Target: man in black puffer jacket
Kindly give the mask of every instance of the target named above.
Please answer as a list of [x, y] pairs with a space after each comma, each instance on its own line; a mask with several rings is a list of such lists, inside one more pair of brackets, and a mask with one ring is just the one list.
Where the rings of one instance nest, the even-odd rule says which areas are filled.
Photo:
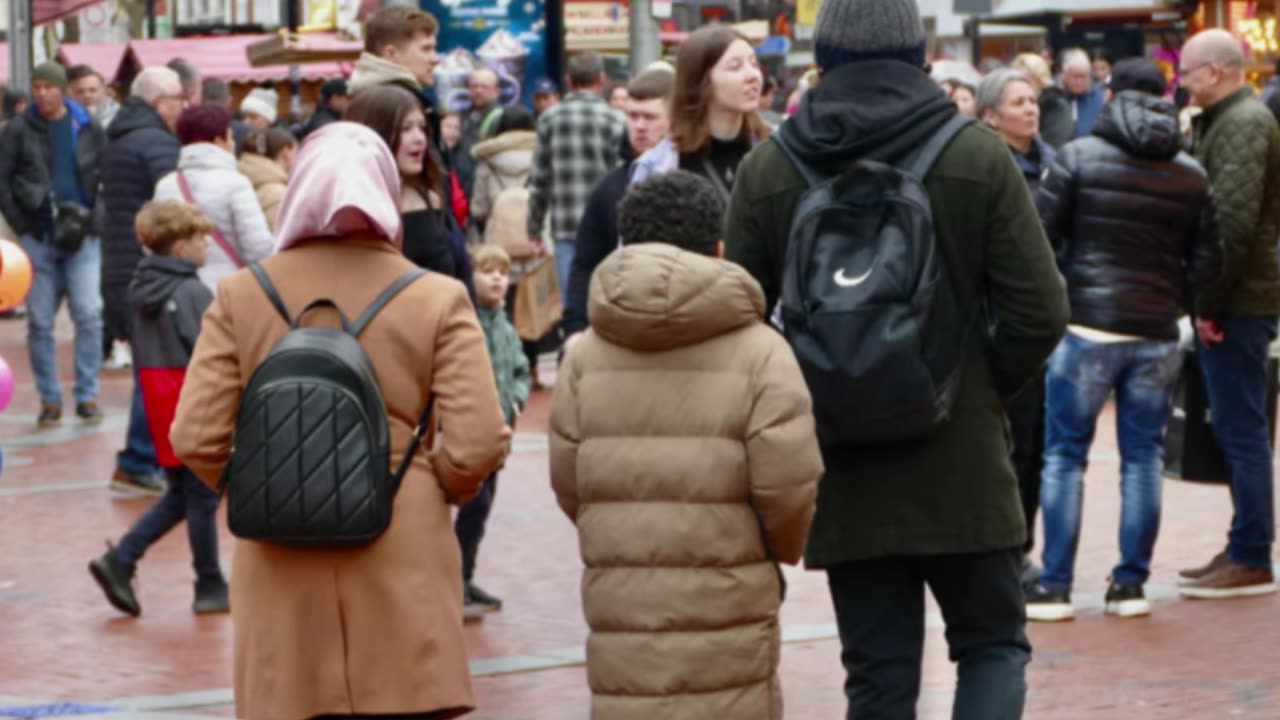
[[1121, 456], [1121, 562], [1112, 570], [1105, 611], [1125, 618], [1150, 612], [1143, 590], [1159, 525], [1162, 475], [1162, 436], [1169, 416], [1173, 383], [1179, 366], [1177, 321], [1187, 310], [1194, 293], [1215, 283], [1222, 265], [1213, 203], [1206, 171], [1182, 149], [1178, 118], [1173, 104], [1161, 98], [1166, 88], [1162, 72], [1151, 62], [1134, 58], [1115, 65], [1108, 93], [1110, 99], [1090, 137], [1074, 141], [1059, 151], [1035, 200], [1066, 280], [1071, 307], [1069, 332], [1050, 359], [1047, 382], [1046, 447], [1041, 496], [1044, 525], [1044, 570], [1039, 583], [1027, 591], [1029, 620], [1065, 620], [1073, 616], [1070, 595], [1080, 523], [1083, 476], [1097, 417], [1114, 389]]
[[[106, 209], [103, 236], [102, 294], [104, 299], [107, 335], [113, 340], [130, 340], [128, 290], [143, 251], [135, 233], [135, 217], [143, 205], [153, 198], [157, 181], [176, 169], [181, 145], [173, 133], [185, 102], [179, 75], [167, 67], [145, 68], [134, 81], [129, 96], [110, 127], [101, 169], [102, 183], [101, 196]], [[125, 449], [118, 455], [117, 466], [111, 481], [111, 489], [132, 493], [162, 494], [166, 485], [157, 475], [156, 460], [140, 392], [136, 384]]]

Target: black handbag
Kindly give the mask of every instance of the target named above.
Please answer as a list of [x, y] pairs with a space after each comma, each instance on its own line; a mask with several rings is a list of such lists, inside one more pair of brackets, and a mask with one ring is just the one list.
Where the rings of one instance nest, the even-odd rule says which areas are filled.
[[[1164, 473], [1166, 477], [1201, 483], [1228, 483], [1230, 478], [1224, 457], [1213, 434], [1208, 396], [1197, 355], [1194, 351], [1185, 353], [1181, 373], [1176, 385], [1173, 398], [1173, 410], [1167, 428], [1164, 444], [1165, 464]], [[1268, 379], [1267, 411], [1273, 446], [1276, 423], [1278, 382], [1280, 378], [1280, 361], [1273, 357], [1268, 359], [1267, 375]]]
[[92, 211], [78, 202], [63, 201], [53, 203], [53, 229], [51, 240], [54, 247], [60, 251], [68, 254], [77, 252], [82, 246], [85, 239], [91, 233]]

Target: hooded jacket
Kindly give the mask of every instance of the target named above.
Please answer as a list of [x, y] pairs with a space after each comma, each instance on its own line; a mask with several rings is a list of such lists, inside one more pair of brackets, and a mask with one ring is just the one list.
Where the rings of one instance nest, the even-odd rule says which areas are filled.
[[279, 163], [264, 156], [246, 152], [239, 158], [238, 169], [251, 183], [269, 226], [273, 234], [276, 228], [280, 205], [284, 197], [289, 175]]
[[181, 145], [153, 107], [140, 97], [129, 96], [107, 131], [108, 141], [101, 164], [101, 199], [106, 211], [103, 229], [103, 286], [127, 287], [143, 254], [134, 229], [134, 220], [142, 205], [154, 196], [157, 182], [177, 166]]
[[1134, 91], [1124, 91], [1115, 96], [1103, 111], [1091, 137], [1077, 140], [1061, 148], [1035, 198], [1048, 237], [1057, 251], [1071, 301], [1072, 323], [1103, 331], [1158, 340], [1177, 340], [1177, 322], [1194, 293], [1211, 285], [1219, 275], [1221, 263], [1214, 208], [1206, 172], [1182, 148], [1176, 108], [1166, 100]]
[[[822, 448], [827, 472], [822, 484], [805, 561], [812, 567], [824, 567], [876, 557], [987, 552], [1021, 546], [1026, 533], [1001, 403], [1036, 375], [1066, 329], [1068, 306], [1063, 283], [1023, 179], [1001, 138], [975, 123], [957, 134], [925, 178], [937, 240], [947, 243], [963, 265], [948, 271], [965, 273], [999, 321], [989, 335], [979, 334], [969, 345], [950, 422], [928, 437], [884, 445]], [[956, 113], [954, 106], [922, 70], [897, 60], [854, 62], [828, 72], [779, 132], [788, 133], [804, 159], [830, 175], [849, 167], [857, 158], [895, 159], [916, 148]], [[807, 185], [774, 141], [757, 145], [740, 166], [726, 218], [727, 257], [745, 267], [763, 286], [770, 310], [778, 297], [792, 216]], [[979, 310], [978, 298], [963, 301], [971, 313]]]
[[[27, 112], [10, 120], [0, 138], [0, 185], [0, 212], [19, 235], [33, 233], [52, 222], [52, 143], [49, 131], [50, 125], [33, 102]], [[67, 98], [64, 102], [71, 121], [72, 140], [80, 183], [89, 207], [93, 207], [98, 194], [99, 173], [105, 140], [102, 130], [83, 107]], [[77, 201], [82, 198], [58, 198]]]
[[[250, 180], [239, 172], [234, 155], [210, 143], [196, 143], [182, 148], [178, 168], [184, 175], [194, 201], [210, 218], [222, 236], [245, 265], [262, 260], [272, 253], [274, 244], [273, 236]], [[216, 289], [218, 280], [237, 270], [237, 264], [218, 242], [210, 241], [208, 262], [199, 271], [200, 279], [211, 289]], [[155, 196], [157, 200], [173, 199], [186, 200], [174, 172], [165, 177], [156, 185]]]
[[169, 428], [173, 421], [180, 393], [200, 328], [202, 316], [213, 300], [213, 295], [197, 276], [197, 266], [188, 260], [169, 256], [147, 256], [139, 263], [129, 294], [132, 328], [133, 361], [137, 370], [148, 421], [160, 466], [169, 468], [182, 466], [169, 441]]
[[602, 263], [591, 282], [591, 330], [566, 354], [551, 413], [551, 479], [560, 507], [577, 526], [585, 572], [582, 584], [584, 611], [591, 631], [586, 649], [593, 719], [714, 718], [721, 720], [776, 720], [783, 716], [777, 676], [781, 577], [773, 563], [799, 561], [812, 516], [816, 482], [822, 472], [807, 389], [792, 353], [781, 336], [761, 321], [765, 301], [758, 285], [738, 266], [657, 243], [624, 247]]
[[[526, 186], [531, 169], [533, 154], [537, 138], [534, 131], [511, 131], [478, 143], [472, 148], [471, 153], [477, 164], [474, 186], [470, 201], [471, 216], [481, 223], [487, 222], [493, 209], [493, 202], [504, 189]], [[519, 229], [525, 230], [523, 222]]]

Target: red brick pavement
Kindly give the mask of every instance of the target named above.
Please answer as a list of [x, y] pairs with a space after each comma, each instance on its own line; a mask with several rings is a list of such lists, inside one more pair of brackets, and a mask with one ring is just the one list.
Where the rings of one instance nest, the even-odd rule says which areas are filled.
[[[78, 437], [74, 420], [56, 434], [38, 434], [28, 421], [37, 408], [25, 356], [22, 322], [0, 322], [0, 352], [19, 377], [18, 396], [0, 421], [6, 466], [0, 481], [0, 707], [11, 697], [53, 701], [95, 702], [223, 689], [230, 686], [230, 619], [190, 615], [192, 573], [184, 533], [175, 533], [156, 546], [141, 564], [139, 579], [145, 614], [139, 621], [122, 617], [105, 604], [84, 569], [85, 562], [129, 526], [149, 501], [115, 499], [104, 489], [122, 436], [130, 383], [128, 375], [106, 376], [102, 400], [109, 417], [104, 429]], [[1110, 417], [1104, 418], [1089, 475], [1077, 592], [1084, 607], [1075, 623], [1031, 628], [1036, 655], [1029, 671], [1028, 719], [1280, 718], [1280, 634], [1276, 622], [1280, 597], [1212, 603], [1185, 602], [1172, 597], [1176, 568], [1204, 560], [1220, 546], [1230, 504], [1222, 488], [1168, 482], [1151, 589], [1158, 599], [1152, 618], [1124, 621], [1103, 617], [1097, 607], [1115, 551], [1118, 518], [1117, 461]], [[548, 487], [545, 451], [541, 447], [550, 393], [539, 393], [521, 422], [518, 448], [501, 480], [497, 503], [480, 559], [479, 581], [507, 600], [507, 610], [466, 631], [473, 660], [500, 659], [581, 648], [585, 631], [578, 604], [579, 563], [574, 531], [556, 508]], [[480, 707], [473, 717], [491, 720], [576, 720], [588, 717], [588, 694], [581, 665], [480, 677], [475, 681]], [[786, 645], [782, 671], [788, 718], [842, 718], [838, 641], [825, 637]], [[789, 569], [791, 587], [783, 627], [830, 633], [833, 620], [822, 575]], [[955, 673], [947, 660], [942, 631], [929, 631], [921, 718], [948, 718]], [[171, 711], [186, 717], [230, 717], [228, 705]], [[69, 378], [69, 328], [61, 328], [64, 376]], [[231, 541], [224, 536], [224, 564], [231, 561]], [[48, 447], [28, 446], [41, 438], [54, 440]]]

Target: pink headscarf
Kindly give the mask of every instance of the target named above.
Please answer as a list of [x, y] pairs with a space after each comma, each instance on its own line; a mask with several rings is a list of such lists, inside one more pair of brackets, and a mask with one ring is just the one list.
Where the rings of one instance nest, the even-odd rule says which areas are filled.
[[337, 122], [323, 127], [309, 137], [298, 152], [279, 214], [276, 251], [283, 251], [307, 240], [325, 237], [337, 237], [364, 232], [379, 235], [399, 248], [402, 243], [399, 201], [401, 186], [399, 172], [394, 157], [380, 136], [366, 126], [349, 122]]

